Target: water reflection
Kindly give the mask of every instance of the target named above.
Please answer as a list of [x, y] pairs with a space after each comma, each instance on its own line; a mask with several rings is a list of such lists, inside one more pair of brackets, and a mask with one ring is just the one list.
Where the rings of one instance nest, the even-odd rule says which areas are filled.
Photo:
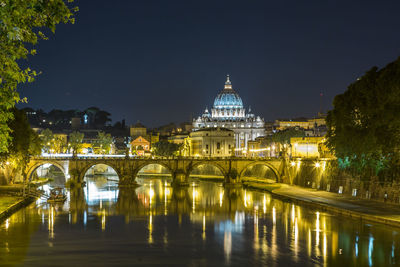
[[[147, 179], [137, 179], [141, 186], [136, 188], [118, 188], [117, 180], [94, 176], [86, 179], [87, 187], [70, 190], [67, 203], [52, 205], [40, 201], [20, 211], [1, 224], [0, 233], [0, 262], [4, 262], [12, 265], [33, 262], [37, 265], [49, 265], [41, 256], [45, 246], [49, 252], [47, 260], [57, 260], [61, 257], [69, 264], [85, 261], [89, 264], [104, 264], [108, 261], [117, 260], [122, 264], [130, 263], [132, 259], [144, 264], [155, 264], [157, 258], [163, 258], [166, 264], [198, 264], [198, 262], [221, 265], [234, 265], [241, 266], [250, 264], [287, 265], [292, 263], [306, 266], [311, 265], [332, 265], [385, 266], [397, 263], [399, 256], [399, 236], [396, 229], [380, 225], [372, 225], [342, 217], [336, 216], [275, 199], [268, 194], [240, 188], [224, 188], [222, 184], [194, 181], [187, 187], [171, 187], [169, 178]], [[111, 254], [114, 246], [119, 246], [120, 250]], [[65, 250], [70, 251], [67, 259], [63, 254]], [[81, 252], [90, 251], [90, 257]]]

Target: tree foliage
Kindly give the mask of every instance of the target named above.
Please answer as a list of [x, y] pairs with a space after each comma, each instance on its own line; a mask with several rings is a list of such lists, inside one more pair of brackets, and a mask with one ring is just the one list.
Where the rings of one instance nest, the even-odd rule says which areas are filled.
[[[69, 7], [63, 0], [1, 0], [0, 3], [0, 152], [6, 152], [11, 138], [10, 129], [7, 123], [13, 118], [13, 113], [11, 109], [20, 101], [26, 101], [26, 99], [21, 99], [17, 89], [18, 84], [28, 82], [32, 82], [38, 73], [28, 67], [22, 67], [21, 63], [21, 59], [26, 59], [30, 55], [35, 55], [36, 51], [35, 46], [39, 40], [47, 40], [46, 35], [41, 31], [49, 29], [54, 33], [58, 23], [74, 23], [73, 12], [78, 9]], [[72, 3], [72, 0], [67, 1]]]
[[50, 153], [51, 147], [51, 145], [54, 139], [54, 135], [52, 131], [50, 129], [46, 129], [42, 131], [40, 137], [41, 140], [43, 145], [43, 151], [46, 153]]
[[157, 156], [172, 156], [177, 154], [178, 153], [181, 146], [177, 144], [168, 142], [169, 141], [160, 141], [156, 143], [155, 143], [153, 147], [153, 154]]
[[100, 154], [109, 154], [111, 149], [111, 145], [113, 144], [113, 139], [110, 133], [107, 134], [101, 131], [98, 133], [97, 141], [96, 139], [95, 153]]
[[42, 148], [45, 153], [61, 153], [65, 152], [66, 147], [64, 146], [66, 145], [64, 139], [60, 135], [54, 134], [50, 129], [46, 129], [41, 132], [40, 137], [41, 140], [43, 145]]
[[272, 136], [272, 141], [278, 143], [282, 144], [282, 145], [286, 144], [290, 144], [290, 138], [295, 137], [304, 137], [305, 135], [304, 131], [299, 129], [294, 128], [290, 128], [285, 130], [276, 132]]
[[77, 152], [82, 148], [82, 144], [84, 136], [84, 134], [76, 131], [74, 132], [72, 132], [69, 136], [69, 146], [72, 151], [73, 154], [79, 153]]
[[[40, 155], [41, 151], [41, 141], [37, 133], [32, 130], [27, 120], [25, 112], [22, 111], [15, 108], [12, 109], [13, 119], [9, 122], [8, 126], [11, 130], [11, 136], [12, 140], [9, 144], [7, 153], [3, 153], [3, 157], [7, 162], [11, 163], [15, 174], [20, 172], [24, 177], [26, 168], [31, 156]], [[15, 175], [12, 176], [15, 178]]]
[[327, 145], [335, 154], [338, 157], [340, 166], [352, 169], [354, 172], [364, 176], [368, 176], [379, 174], [381, 178], [395, 178], [399, 173], [400, 145], [400, 58], [379, 70], [375, 66], [363, 76], [349, 86], [347, 90], [342, 94], [335, 97], [333, 104], [334, 108], [328, 112], [327, 123], [328, 128], [327, 139]]

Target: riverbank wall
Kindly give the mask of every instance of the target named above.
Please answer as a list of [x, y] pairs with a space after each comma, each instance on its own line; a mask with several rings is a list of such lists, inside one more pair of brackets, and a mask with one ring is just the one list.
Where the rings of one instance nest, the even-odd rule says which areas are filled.
[[290, 179], [286, 183], [303, 187], [327, 191], [354, 197], [355, 198], [368, 199], [396, 204], [400, 204], [400, 182], [382, 182], [378, 180], [378, 177], [372, 177], [372, 179], [364, 181], [361, 177], [354, 177], [349, 173], [339, 168], [336, 160], [328, 159], [295, 159], [290, 162], [288, 169]]
[[[33, 197], [25, 197], [21, 198], [16, 198], [14, 203], [10, 204], [9, 206], [4, 209], [0, 210], [0, 223], [1, 223], [11, 216], [12, 214], [16, 212], [20, 209], [32, 203], [36, 199]], [[0, 195], [0, 200], [3, 196], [4, 195]], [[4, 197], [6, 197], [5, 194]]]

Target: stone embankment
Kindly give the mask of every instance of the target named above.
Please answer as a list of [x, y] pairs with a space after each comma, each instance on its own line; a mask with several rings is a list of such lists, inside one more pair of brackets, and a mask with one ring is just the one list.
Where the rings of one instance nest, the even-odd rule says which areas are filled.
[[400, 227], [400, 205], [385, 203], [379, 201], [363, 199], [346, 195], [318, 190], [309, 188], [304, 188], [297, 186], [293, 186], [277, 183], [275, 184], [250, 181], [243, 183], [245, 187], [253, 189], [267, 191], [276, 197], [284, 200], [311, 207], [322, 211], [326, 211], [359, 219], [369, 221], [382, 223], [397, 227]]
[[14, 213], [23, 207], [27, 206], [35, 200], [35, 197], [29, 196], [24, 197], [19, 195], [20, 190], [22, 189], [20, 187], [12, 186], [1, 186], [0, 189], [0, 223], [7, 219], [9, 217]]

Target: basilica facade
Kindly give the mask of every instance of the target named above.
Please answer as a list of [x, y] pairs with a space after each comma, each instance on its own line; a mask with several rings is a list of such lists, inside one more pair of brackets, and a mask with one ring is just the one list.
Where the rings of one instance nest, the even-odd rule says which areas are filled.
[[247, 113], [240, 97], [236, 91], [232, 88], [232, 84], [228, 75], [223, 89], [215, 98], [213, 107], [210, 111], [206, 108], [203, 114], [198, 118], [193, 120], [193, 132], [205, 128], [216, 127], [226, 128], [234, 131], [234, 133], [236, 154], [246, 153], [248, 148], [248, 141], [255, 140], [257, 137], [265, 135], [265, 126], [264, 119], [254, 115], [249, 108]]

